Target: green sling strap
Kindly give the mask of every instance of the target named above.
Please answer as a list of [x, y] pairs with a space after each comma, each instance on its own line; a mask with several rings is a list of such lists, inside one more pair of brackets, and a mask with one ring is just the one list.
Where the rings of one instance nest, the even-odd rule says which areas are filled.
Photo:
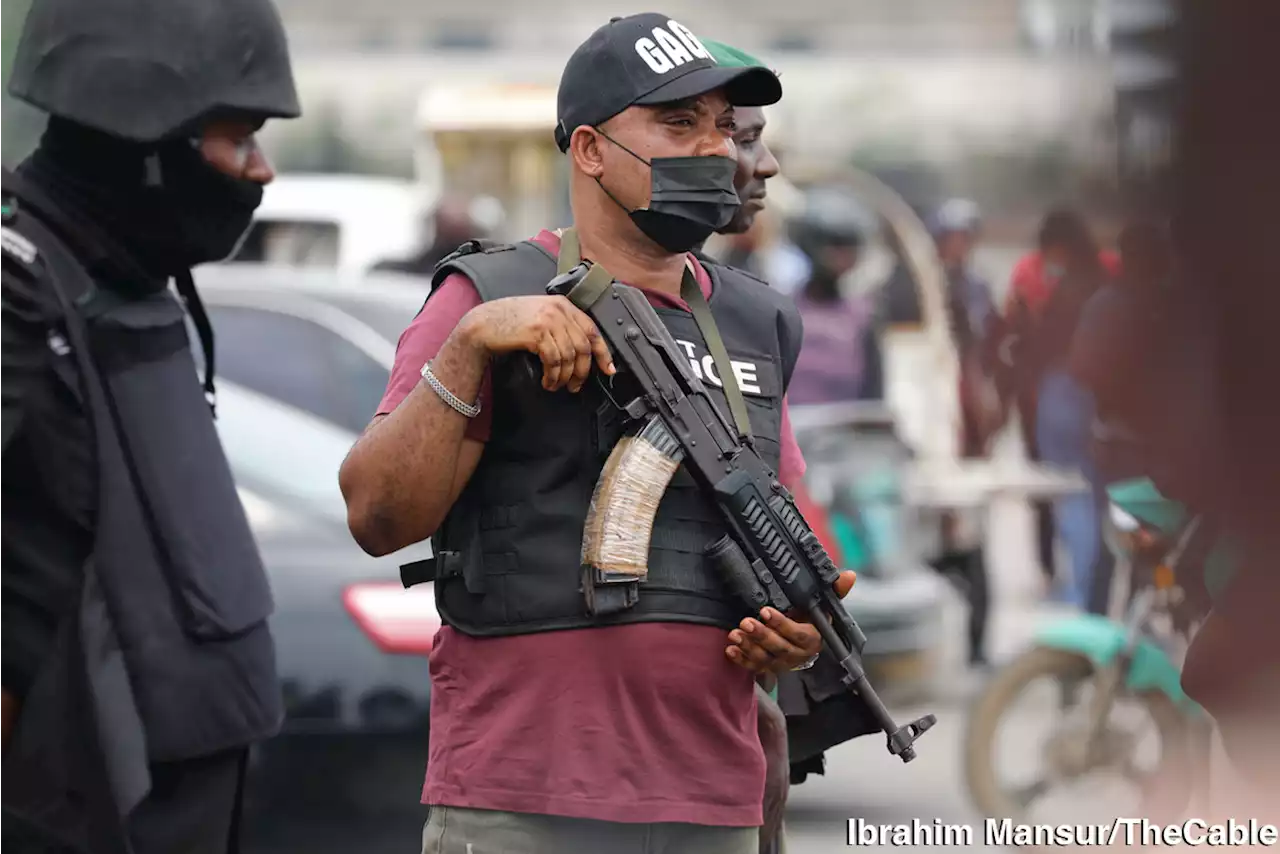
[[[745, 403], [727, 352], [707, 302], [690, 267], [686, 263], [681, 285], [681, 297], [688, 305], [695, 322], [704, 338], [722, 384], [740, 439], [748, 444], [753, 443], [753, 436]], [[593, 264], [588, 273], [567, 296], [574, 305], [585, 311], [599, 299], [613, 282], [613, 277], [599, 264]], [[581, 262], [580, 244], [575, 228], [566, 228], [562, 233], [557, 268], [561, 276]]]

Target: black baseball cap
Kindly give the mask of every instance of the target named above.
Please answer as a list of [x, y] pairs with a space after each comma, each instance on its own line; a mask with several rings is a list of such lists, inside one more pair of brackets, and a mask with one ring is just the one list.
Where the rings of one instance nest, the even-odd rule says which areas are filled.
[[723, 87], [731, 104], [738, 106], [764, 106], [778, 102], [783, 94], [778, 76], [766, 67], [721, 66], [697, 36], [669, 16], [657, 13], [643, 13], [626, 17], [615, 17], [594, 32], [572, 55], [564, 68], [558, 92], [556, 142], [562, 152], [567, 150], [571, 133], [581, 125], [598, 125], [633, 105], [656, 105], [694, 97]]

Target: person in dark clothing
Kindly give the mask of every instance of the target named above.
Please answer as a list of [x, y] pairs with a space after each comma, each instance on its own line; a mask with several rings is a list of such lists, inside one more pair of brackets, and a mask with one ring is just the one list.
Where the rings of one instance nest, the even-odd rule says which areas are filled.
[[929, 222], [947, 280], [946, 307], [952, 336], [961, 366], [962, 454], [967, 457], [987, 456], [989, 442], [1002, 421], [1001, 412], [994, 385], [997, 362], [997, 346], [1001, 333], [1000, 318], [996, 310], [990, 283], [975, 271], [971, 262], [972, 251], [981, 233], [982, 219], [976, 204], [966, 199], [952, 199], [940, 206]]
[[373, 270], [395, 272], [430, 277], [435, 267], [441, 260], [467, 241], [485, 236], [471, 212], [470, 200], [461, 194], [450, 194], [441, 199], [431, 215], [433, 235], [431, 242], [418, 252], [408, 258], [383, 260], [374, 265]]
[[1105, 482], [1152, 474], [1153, 460], [1147, 452], [1149, 441], [1159, 428], [1164, 391], [1161, 370], [1165, 357], [1178, 342], [1172, 339], [1168, 301], [1172, 292], [1173, 256], [1167, 229], [1157, 222], [1139, 221], [1126, 227], [1120, 237], [1121, 275], [1099, 290], [1085, 305], [1070, 348], [1070, 373], [1093, 393], [1097, 408], [1094, 436], [1100, 475]]
[[1108, 282], [1108, 274], [1100, 259], [1099, 249], [1081, 215], [1063, 208], [1048, 213], [1040, 229], [1039, 246], [1046, 276], [1054, 286], [1033, 333], [1019, 340], [1014, 363], [1025, 384], [1034, 383], [1037, 406], [1035, 428], [1037, 443], [1043, 462], [1081, 472], [1090, 485], [1089, 493], [1061, 498], [1055, 504], [1056, 527], [1072, 556], [1072, 585], [1068, 596], [1077, 607], [1105, 615], [1110, 583], [1112, 559], [1102, 540], [1102, 519], [1106, 504], [1104, 487], [1093, 457], [1092, 436], [1095, 408], [1093, 396], [1068, 371], [1069, 351], [1086, 303]]
[[821, 187], [809, 191], [802, 213], [792, 222], [793, 241], [811, 260], [811, 276], [795, 298], [805, 323], [806, 340], [793, 380], [791, 399], [796, 405], [884, 399], [883, 363], [879, 339], [874, 323], [874, 307], [867, 297], [847, 295], [842, 291], [843, 278], [857, 266], [870, 224], [856, 199], [837, 187]]
[[[115, 0], [36, 0], [29, 12], [14, 61], [10, 93], [51, 115], [35, 153], [4, 177], [3, 280], [3, 564], [4, 843], [24, 852], [218, 853], [235, 850], [247, 746], [279, 729], [281, 706], [267, 619], [272, 607], [269, 587], [210, 416], [214, 401], [212, 334], [188, 270], [233, 254], [273, 172], [254, 135], [268, 119], [300, 116], [282, 23], [269, 0], [233, 0], [212, 6], [192, 0], [169, 0], [162, 7]], [[200, 336], [206, 368], [202, 395], [180, 305], [167, 290], [172, 278]]]
[[[999, 317], [993, 301], [990, 284], [972, 269], [971, 254], [981, 230], [981, 214], [975, 203], [965, 199], [951, 199], [939, 207], [927, 220], [947, 279], [946, 305], [953, 340], [960, 366], [961, 456], [969, 458], [988, 457], [990, 440], [1002, 419], [994, 382]], [[969, 608], [968, 643], [969, 664], [979, 668], [988, 664], [985, 645], [990, 601], [990, 588], [984, 545], [959, 547], [951, 533], [956, 530], [955, 517], [948, 513], [942, 518], [944, 551], [931, 565], [963, 591]]]

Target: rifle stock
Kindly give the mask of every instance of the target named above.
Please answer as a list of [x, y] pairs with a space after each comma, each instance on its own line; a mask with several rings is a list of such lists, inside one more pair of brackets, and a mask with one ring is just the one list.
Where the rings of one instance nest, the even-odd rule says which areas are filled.
[[640, 429], [623, 438], [614, 449], [594, 493], [583, 542], [584, 595], [591, 613], [606, 613], [635, 604], [646, 568], [649, 538], [657, 505], [681, 463], [721, 511], [730, 532], [707, 546], [706, 554], [731, 590], [757, 612], [765, 606], [804, 614], [822, 637], [824, 652], [842, 667], [845, 687], [865, 706], [887, 738], [887, 749], [907, 763], [916, 757], [914, 741], [937, 721], [930, 714], [899, 728], [868, 680], [860, 658], [867, 639], [833, 591], [839, 572], [789, 494], [749, 441], [742, 442], [642, 292], [622, 284], [578, 289], [590, 268], [581, 264], [548, 284], [548, 293], [566, 296], [592, 317], [611, 350], [618, 373], [606, 388], [610, 398]]

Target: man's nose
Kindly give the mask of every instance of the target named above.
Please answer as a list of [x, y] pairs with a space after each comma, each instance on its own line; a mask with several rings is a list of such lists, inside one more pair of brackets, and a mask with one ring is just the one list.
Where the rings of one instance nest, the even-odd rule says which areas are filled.
[[245, 179], [264, 185], [269, 184], [274, 180], [275, 174], [274, 169], [269, 159], [260, 146], [255, 143], [248, 156], [243, 174]]
[[737, 156], [736, 147], [731, 136], [717, 129], [703, 137], [697, 151], [697, 156], [708, 156], [715, 155], [727, 157], [736, 160]]
[[780, 166], [776, 158], [768, 147], [761, 142], [760, 144], [763, 150], [762, 156], [758, 160], [756, 168], [756, 178], [769, 179], [778, 175], [780, 170]]

